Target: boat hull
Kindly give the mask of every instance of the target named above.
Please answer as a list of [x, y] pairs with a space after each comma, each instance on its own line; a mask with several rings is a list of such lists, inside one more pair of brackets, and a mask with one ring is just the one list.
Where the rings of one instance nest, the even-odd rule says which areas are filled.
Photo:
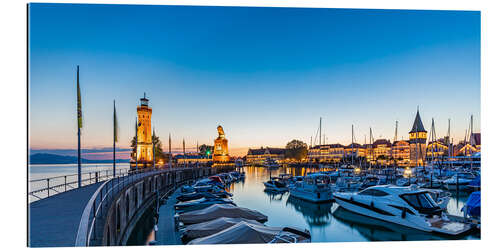
[[[426, 232], [438, 233], [453, 236], [465, 233], [471, 230], [470, 226], [466, 224], [458, 222], [439, 220], [428, 223], [422, 218], [410, 215], [407, 212], [404, 216], [402, 212], [397, 213], [393, 211], [389, 212], [374, 205], [368, 205], [358, 201], [341, 196], [334, 195], [335, 201], [341, 207], [349, 211], [366, 216], [387, 222]], [[449, 228], [454, 228], [450, 230]]]
[[302, 190], [298, 188], [293, 188], [295, 189], [290, 190], [290, 195], [296, 198], [316, 203], [329, 202], [334, 200], [333, 195], [331, 192], [313, 192]]

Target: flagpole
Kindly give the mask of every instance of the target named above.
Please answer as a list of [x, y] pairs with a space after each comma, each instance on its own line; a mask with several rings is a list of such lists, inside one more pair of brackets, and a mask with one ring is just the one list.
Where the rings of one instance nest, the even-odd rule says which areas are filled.
[[81, 107], [81, 98], [79, 80], [79, 65], [77, 65], [77, 111], [78, 131], [78, 188], [82, 187], [81, 186], [81, 128], [82, 124], [81, 118], [82, 120]]
[[138, 134], [137, 136], [138, 132], [137, 119], [136, 117], [135, 133], [136, 139], [136, 165], [135, 169], [137, 172], [138, 168]]
[[116, 155], [115, 151], [116, 141], [117, 136], [116, 133], [116, 116], [115, 99], [113, 102], [114, 109], [113, 114], [113, 178], [115, 177], [116, 173]]
[[169, 132], [169, 168], [172, 168], [172, 160], [171, 145], [171, 135]]
[[152, 137], [153, 153], [153, 168], [154, 170], [156, 166], [155, 163], [155, 143], [154, 139], [155, 135], [154, 128], [153, 129]]

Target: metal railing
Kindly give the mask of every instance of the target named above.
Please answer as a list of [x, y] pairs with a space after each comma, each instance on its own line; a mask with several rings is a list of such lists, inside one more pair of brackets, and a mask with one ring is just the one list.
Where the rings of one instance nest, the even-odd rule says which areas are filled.
[[[84, 246], [97, 245], [94, 243], [99, 243], [102, 238], [97, 236], [96, 232], [102, 232], [105, 225], [108, 211], [117, 196], [130, 185], [139, 181], [147, 177], [159, 174], [179, 171], [182, 170], [190, 170], [195, 168], [173, 168], [169, 169], [151, 169], [128, 172], [128, 176], [120, 176], [108, 180], [99, 187], [89, 201], [82, 215], [75, 243], [75, 246]], [[181, 184], [185, 180], [179, 180], [179, 183], [175, 179], [173, 183], [169, 183], [171, 185]], [[160, 189], [155, 185], [156, 190]], [[151, 189], [149, 195], [152, 191]]]
[[[116, 196], [127, 186], [149, 176], [164, 172], [171, 171], [169, 170], [158, 170], [154, 169], [150, 170], [143, 170], [130, 172], [127, 176], [120, 176], [111, 179], [102, 184], [90, 200], [86, 207], [82, 216], [76, 242], [76, 246], [90, 246], [91, 240], [95, 240], [96, 230], [100, 230], [104, 227], [106, 215], [110, 205], [112, 204]], [[88, 220], [84, 220], [83, 218], [88, 218]]]
[[[73, 174], [69, 175], [65, 175], [31, 180], [29, 180], [29, 190], [28, 195], [30, 198], [29, 202], [31, 202], [49, 197], [52, 195], [68, 191], [73, 189], [78, 188], [78, 174]], [[113, 170], [103, 170], [99, 171], [88, 172], [82, 173], [82, 179], [81, 181], [82, 187], [92, 184], [108, 180], [113, 178]], [[120, 177], [128, 175], [128, 169], [116, 169], [116, 176]]]

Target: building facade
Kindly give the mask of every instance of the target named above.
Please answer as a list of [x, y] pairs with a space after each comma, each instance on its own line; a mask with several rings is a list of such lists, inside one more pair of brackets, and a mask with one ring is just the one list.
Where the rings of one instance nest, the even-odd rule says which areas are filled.
[[267, 159], [273, 160], [280, 164], [284, 161], [285, 157], [285, 149], [283, 148], [271, 148], [267, 147], [265, 148], [261, 147], [260, 149], [249, 149], [246, 156], [246, 164], [251, 165], [264, 165]]
[[177, 164], [208, 164], [212, 162], [212, 157], [211, 155], [207, 157], [208, 156], [202, 156], [198, 154], [188, 154], [182, 155], [184, 154], [179, 154], [174, 157], [175, 162], [177, 162]]
[[410, 145], [409, 141], [405, 140], [401, 140], [393, 143], [391, 150], [391, 156], [395, 162], [397, 166], [405, 166], [405, 167], [410, 165]]
[[373, 144], [373, 161], [378, 164], [387, 165], [389, 165], [391, 160], [391, 151], [392, 145], [390, 141], [386, 139], [377, 139]]
[[411, 130], [409, 133], [410, 141], [409, 139], [410, 149], [410, 166], [424, 166], [426, 157], [426, 150], [427, 132], [424, 127], [420, 117], [419, 111], [417, 108], [417, 113]]
[[319, 145], [309, 148], [307, 157], [309, 161], [315, 162], [330, 163], [336, 163], [341, 161], [345, 154], [345, 150], [343, 145], [339, 144], [327, 144], [325, 145]]

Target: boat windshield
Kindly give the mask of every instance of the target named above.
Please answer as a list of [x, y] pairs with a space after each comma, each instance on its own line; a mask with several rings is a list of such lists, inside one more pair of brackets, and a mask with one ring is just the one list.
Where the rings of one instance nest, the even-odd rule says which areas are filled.
[[420, 193], [405, 194], [401, 196], [409, 205], [410, 205], [421, 212], [430, 212], [431, 210], [435, 210], [439, 207], [435, 201], [433, 199], [428, 192], [422, 192]]

